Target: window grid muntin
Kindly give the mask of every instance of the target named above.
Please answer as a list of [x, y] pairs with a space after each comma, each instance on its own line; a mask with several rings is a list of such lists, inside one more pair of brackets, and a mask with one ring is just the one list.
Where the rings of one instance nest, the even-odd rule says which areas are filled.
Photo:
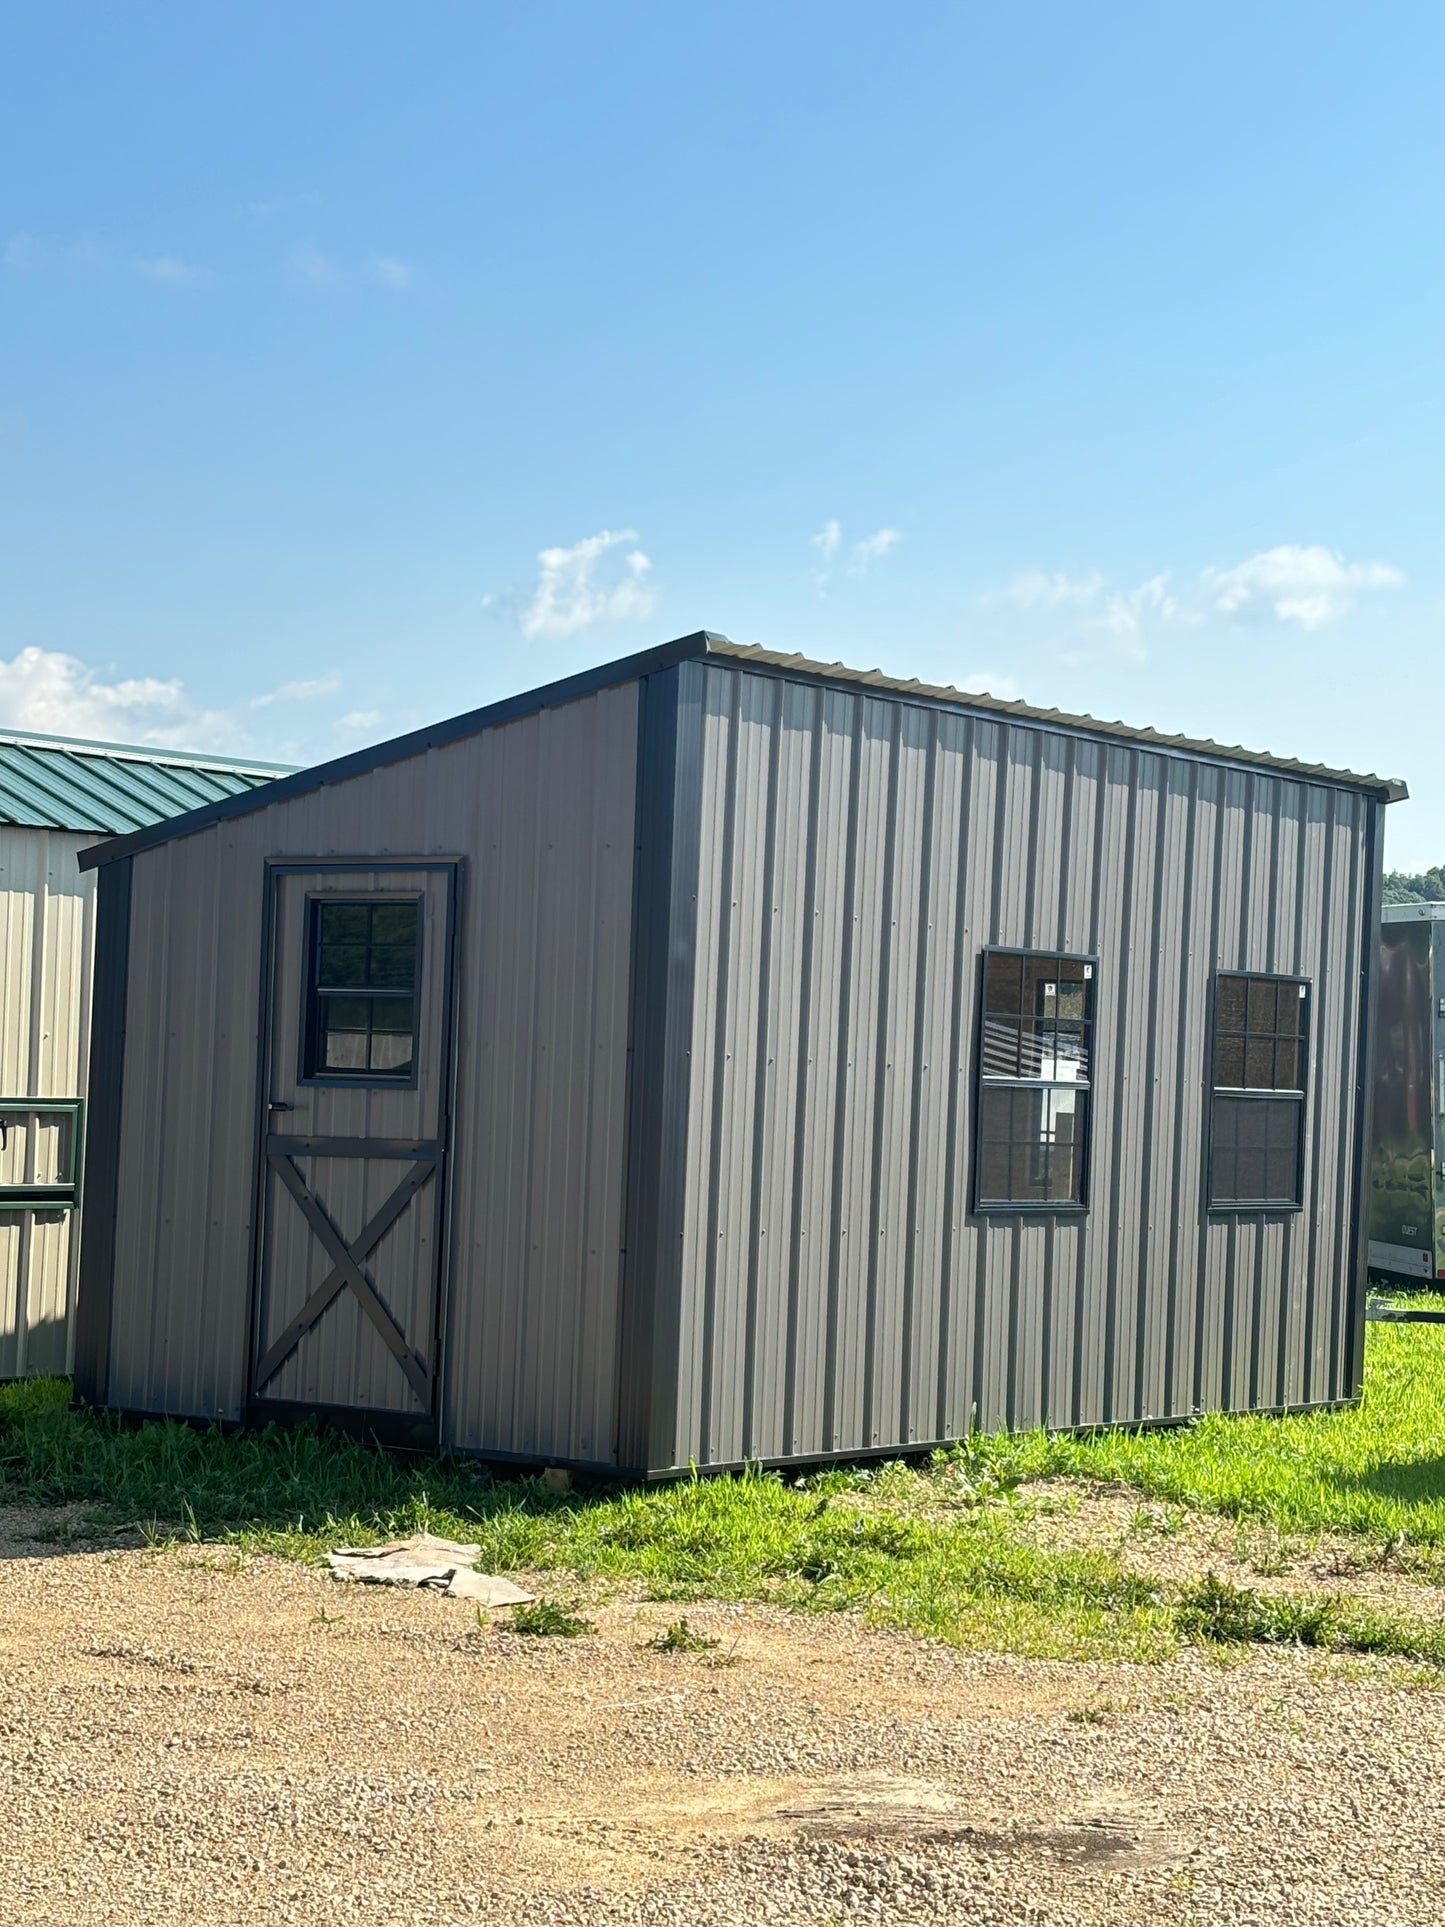
[[[302, 1072], [307, 1081], [403, 1085], [414, 1081], [423, 900], [416, 896], [377, 895], [312, 898], [308, 934], [307, 1013]], [[333, 1056], [333, 1040], [360, 1039], [352, 1064]], [[377, 1040], [407, 1038], [411, 1047], [402, 1057], [396, 1045]], [[410, 982], [399, 982], [404, 965], [409, 965]], [[335, 1020], [348, 1005], [349, 1023]]]
[[975, 1119], [974, 1208], [980, 1211], [1082, 1211], [1087, 1208], [1088, 1158], [1091, 1110], [1095, 959], [1051, 950], [1019, 950], [991, 947], [983, 953]]
[[[1306, 1115], [1305, 1108], [1312, 984], [1307, 978], [1269, 973], [1219, 972], [1215, 976], [1211, 1015], [1210, 1124], [1208, 1199], [1210, 1210], [1297, 1210], [1303, 1207]], [[1268, 1062], [1270, 1082], [1250, 1081]]]

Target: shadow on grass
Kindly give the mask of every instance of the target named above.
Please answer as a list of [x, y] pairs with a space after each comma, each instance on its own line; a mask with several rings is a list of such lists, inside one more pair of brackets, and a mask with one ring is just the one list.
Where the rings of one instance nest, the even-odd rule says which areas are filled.
[[237, 1540], [299, 1556], [317, 1556], [330, 1543], [381, 1539], [420, 1530], [475, 1540], [480, 1526], [503, 1527], [503, 1539], [527, 1540], [526, 1523], [589, 1503], [588, 1494], [555, 1495], [540, 1478], [495, 1477], [480, 1463], [450, 1458], [397, 1455], [312, 1424], [242, 1433], [163, 1419], [134, 1425], [105, 1413], [72, 1411], [68, 1381], [50, 1379], [0, 1386], [0, 1506], [65, 1509], [39, 1526], [39, 1540], [21, 1526], [20, 1542], [0, 1550], [32, 1554], [38, 1545], [57, 1551], [169, 1538]]
[[1371, 1467], [1356, 1470], [1338, 1467], [1331, 1468], [1328, 1476], [1333, 1484], [1343, 1491], [1367, 1494], [1399, 1504], [1413, 1507], [1436, 1506], [1445, 1500], [1445, 1454], [1413, 1460], [1382, 1461]]

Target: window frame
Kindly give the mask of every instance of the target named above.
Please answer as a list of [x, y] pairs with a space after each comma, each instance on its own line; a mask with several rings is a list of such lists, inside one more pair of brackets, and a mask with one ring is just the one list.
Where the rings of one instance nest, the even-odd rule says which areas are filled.
[[[417, 890], [391, 891], [322, 890], [307, 892], [306, 903], [302, 1022], [299, 1037], [298, 1085], [310, 1087], [404, 1090], [417, 1089], [419, 1077], [424, 953], [425, 893]], [[329, 904], [413, 904], [417, 911], [414, 979], [409, 992], [368, 986], [359, 990], [323, 989], [317, 982], [322, 909]], [[413, 1003], [412, 1050], [410, 1071], [404, 1076], [371, 1069], [352, 1071], [317, 1068], [321, 1036], [319, 1020], [323, 1000], [334, 994], [396, 999], [409, 995]]]
[[33, 1211], [44, 1213], [63, 1213], [77, 1210], [80, 1204], [83, 1161], [85, 1099], [79, 1098], [0, 1097], [0, 1120], [6, 1121], [19, 1115], [31, 1119], [52, 1118], [69, 1121], [64, 1161], [68, 1166], [69, 1176], [54, 1183], [34, 1182], [0, 1183], [0, 1214]]
[[[1053, 947], [998, 945], [985, 945], [979, 953], [979, 982], [976, 1000], [972, 1106], [973, 1139], [970, 1208], [974, 1216], [1083, 1217], [1091, 1208], [1092, 1150], [1100, 968], [1098, 955]], [[1053, 1080], [985, 1076], [984, 1067], [984, 1032], [987, 1010], [988, 962], [994, 956], [1050, 959], [1089, 966], [1093, 988], [1089, 1020], [1089, 1079], [1084, 1086]], [[1031, 1090], [1083, 1089], [1087, 1096], [1084, 1131], [1077, 1141], [1080, 1179], [1078, 1200], [1016, 1201], [982, 1199], [984, 1093], [988, 1087]]]
[[[1305, 1208], [1305, 1183], [1314, 1007], [1314, 982], [1300, 973], [1217, 968], [1209, 978], [1208, 1040], [1205, 1064], [1206, 1142], [1207, 1147], [1204, 1172], [1206, 1213], [1213, 1216], [1257, 1216], [1263, 1214], [1302, 1213]], [[1219, 1086], [1214, 1079], [1217, 1053], [1219, 985], [1226, 980], [1267, 982], [1304, 988], [1305, 1019], [1300, 1035], [1300, 1083], [1297, 1089]], [[1299, 1124], [1295, 1164], [1295, 1195], [1292, 1201], [1221, 1199], [1216, 1196], [1215, 1170], [1216, 1136], [1215, 1120], [1216, 1100], [1220, 1095], [1252, 1102], [1269, 1103], [1287, 1099], [1298, 1104]]]

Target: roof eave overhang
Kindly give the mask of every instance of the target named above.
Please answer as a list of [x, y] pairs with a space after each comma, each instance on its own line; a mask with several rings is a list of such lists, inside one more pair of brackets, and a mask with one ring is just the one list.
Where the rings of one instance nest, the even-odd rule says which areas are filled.
[[1405, 800], [1409, 791], [1402, 781], [1333, 770], [1244, 750], [935, 686], [737, 644], [714, 632], [698, 631], [659, 646], [500, 701], [317, 766], [305, 769], [132, 832], [108, 838], [79, 852], [80, 869], [89, 870], [299, 795], [309, 794], [504, 724], [646, 676], [684, 661], [711, 658], [736, 665], [929, 704], [1167, 755], [1183, 756], [1298, 781], [1354, 790], [1387, 804]]

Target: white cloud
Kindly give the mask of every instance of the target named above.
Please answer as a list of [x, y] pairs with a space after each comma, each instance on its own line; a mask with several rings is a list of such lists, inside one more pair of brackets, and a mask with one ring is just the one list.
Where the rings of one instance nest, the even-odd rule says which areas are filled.
[[872, 534], [854, 543], [850, 573], [862, 575], [872, 562], [882, 559], [896, 544], [900, 538], [898, 530], [883, 526]]
[[584, 539], [571, 548], [553, 547], [539, 551], [539, 578], [533, 598], [520, 615], [521, 632], [530, 639], [561, 639], [575, 635], [600, 623], [648, 617], [656, 598], [645, 582], [652, 565], [646, 554], [634, 547], [621, 556], [622, 575], [611, 572], [611, 580], [598, 580], [611, 553], [639, 540], [635, 530], [603, 531]]
[[1022, 700], [1021, 688], [1016, 678], [1006, 673], [990, 668], [979, 668], [966, 672], [957, 679], [955, 686], [965, 694], [988, 694], [1003, 700]]
[[1271, 620], [1314, 629], [1347, 615], [1361, 592], [1398, 587], [1404, 581], [1401, 571], [1382, 562], [1348, 563], [1339, 553], [1320, 545], [1283, 544], [1262, 552], [1230, 568], [1207, 568], [1200, 579], [1204, 598], [1218, 613], [1236, 620]]
[[328, 288], [336, 284], [339, 278], [335, 264], [309, 240], [293, 246], [289, 256], [292, 273], [306, 285], [317, 289]]
[[821, 530], [809, 538], [811, 545], [818, 549], [825, 565], [831, 564], [837, 554], [842, 542], [842, 532], [840, 524], [836, 519], [830, 519]]
[[179, 747], [177, 728], [184, 729], [199, 716], [196, 707], [187, 700], [181, 681], [144, 677], [105, 683], [77, 657], [29, 646], [7, 662], [0, 659], [0, 714], [7, 726], [46, 733], [139, 740]]
[[132, 262], [136, 272], [146, 278], [163, 284], [178, 285], [191, 282], [198, 278], [198, 270], [175, 256], [162, 255], [151, 257], [138, 257]]
[[257, 711], [309, 702], [340, 689], [339, 674], [285, 684], [232, 708], [208, 708], [189, 694], [180, 678], [138, 677], [107, 681], [96, 670], [70, 654], [33, 647], [24, 648], [8, 661], [0, 658], [0, 725], [15, 729], [177, 749], [213, 750], [242, 756], [253, 747], [251, 718]]
[[1095, 602], [1107, 585], [1105, 576], [1098, 572], [1077, 576], [1034, 569], [1018, 573], [1001, 589], [987, 594], [984, 601], [1009, 603], [1028, 610], [1035, 610], [1070, 606], [1081, 607]]
[[401, 291], [410, 286], [414, 279], [414, 270], [406, 263], [392, 256], [378, 256], [372, 258], [367, 267], [368, 278], [394, 290]]
[[1144, 661], [1151, 640], [1167, 629], [1195, 628], [1210, 621], [1277, 623], [1313, 629], [1346, 616], [1362, 593], [1400, 586], [1404, 578], [1398, 569], [1384, 562], [1348, 563], [1341, 555], [1320, 545], [1280, 545], [1230, 567], [1206, 567], [1191, 584], [1177, 585], [1169, 571], [1162, 571], [1131, 586], [1118, 586], [1100, 571], [1077, 575], [1039, 570], [1026, 570], [979, 600], [984, 609], [1015, 608], [1031, 618], [1047, 618], [1062, 664], [1077, 669], [1103, 660]]
[[[847, 574], [861, 577], [872, 564], [887, 555], [900, 539], [898, 530], [885, 526], [847, 546], [848, 563]], [[825, 592], [835, 565], [845, 548], [844, 532], [838, 518], [830, 518], [819, 531], [809, 537], [810, 545], [817, 550], [822, 563], [815, 578], [819, 592]]]
[[331, 672], [322, 677], [291, 681], [251, 699], [248, 707], [255, 711], [279, 705], [311, 700], [338, 692], [343, 684], [339, 672]]

